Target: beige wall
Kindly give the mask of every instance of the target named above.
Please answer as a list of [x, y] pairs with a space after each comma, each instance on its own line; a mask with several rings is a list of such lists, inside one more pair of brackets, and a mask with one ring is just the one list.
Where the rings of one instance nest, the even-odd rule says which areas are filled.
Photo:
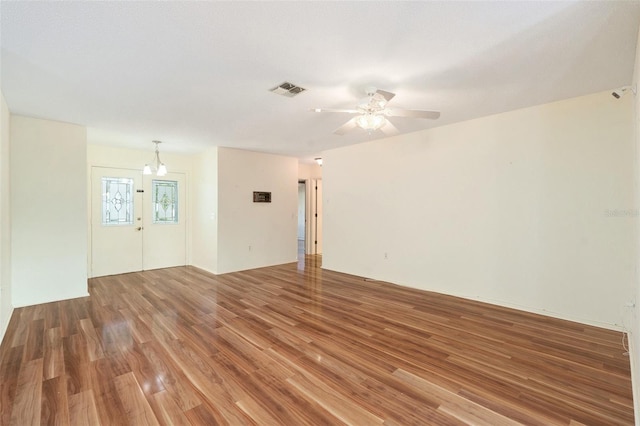
[[620, 330], [624, 304], [632, 297], [637, 261], [634, 147], [632, 129], [632, 96], [616, 100], [607, 92], [501, 114], [406, 135], [324, 152], [324, 267], [423, 289], [464, 297]]
[[1, 116], [0, 127], [0, 342], [1, 342], [9, 322], [13, 309], [11, 288], [11, 224], [10, 215], [11, 211], [10, 206], [10, 113], [3, 95], [0, 92], [0, 112]]
[[[630, 350], [630, 358], [632, 370], [636, 424], [640, 424], [640, 317], [639, 313], [640, 293], [640, 276], [636, 276], [634, 301], [635, 305], [625, 317], [629, 319], [630, 324], [628, 325]], [[640, 30], [639, 32], [636, 47], [636, 54], [634, 71], [632, 84], [636, 90], [635, 96], [627, 94], [633, 101], [635, 140], [636, 151], [634, 156], [635, 160], [635, 172], [634, 179], [635, 185], [636, 207], [640, 206], [640, 98], [640, 94], [637, 93], [637, 89], [640, 82]], [[640, 244], [640, 232], [636, 236], [636, 244]], [[638, 264], [638, 260], [636, 260], [636, 265]]]
[[11, 252], [12, 300], [15, 307], [30, 305], [78, 297], [87, 296], [87, 228], [79, 225], [86, 223], [87, 213], [86, 202], [86, 131], [84, 127], [71, 124], [11, 115]]
[[[218, 274], [297, 261], [297, 196], [298, 162], [296, 158], [224, 148], [218, 148]], [[272, 203], [252, 203], [252, 191], [272, 191]]]
[[[154, 158], [154, 154], [155, 146], [149, 143], [149, 150], [137, 150], [104, 145], [90, 144], [87, 147], [87, 162], [89, 166], [97, 166], [126, 168], [142, 171], [143, 166], [147, 163], [151, 163]], [[160, 154], [162, 162], [165, 163], [171, 172], [190, 173], [192, 170], [193, 156], [170, 153], [162, 150], [162, 145], [160, 145]]]
[[218, 270], [218, 148], [211, 148], [195, 157], [194, 162], [194, 199], [192, 216], [194, 221], [193, 246], [193, 265], [216, 274]]
[[298, 180], [321, 179], [322, 177], [322, 167], [315, 163], [314, 164], [300, 163], [298, 165]]

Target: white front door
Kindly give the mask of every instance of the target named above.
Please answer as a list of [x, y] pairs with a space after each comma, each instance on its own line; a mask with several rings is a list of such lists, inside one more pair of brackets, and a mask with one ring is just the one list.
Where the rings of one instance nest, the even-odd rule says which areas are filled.
[[183, 173], [170, 173], [162, 177], [142, 175], [139, 170], [134, 170], [99, 167], [92, 167], [91, 206], [91, 276], [96, 277], [152, 269], [186, 265], [186, 179]]
[[185, 175], [181, 173], [169, 173], [163, 177], [149, 176], [144, 176], [143, 241], [143, 269], [146, 270], [185, 265], [186, 261], [186, 182]]
[[142, 187], [142, 173], [138, 171], [97, 167], [92, 167], [91, 203], [91, 249], [92, 261], [91, 276], [100, 276], [124, 273], [142, 270], [142, 216], [143, 198]]

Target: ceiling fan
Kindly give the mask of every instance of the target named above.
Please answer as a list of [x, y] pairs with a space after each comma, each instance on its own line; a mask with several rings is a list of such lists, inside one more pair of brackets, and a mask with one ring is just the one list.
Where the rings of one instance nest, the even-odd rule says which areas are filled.
[[342, 135], [358, 127], [368, 131], [380, 130], [386, 135], [391, 136], [399, 133], [398, 129], [386, 118], [389, 117], [401, 117], [431, 119], [438, 119], [441, 113], [436, 111], [412, 110], [396, 108], [388, 108], [387, 104], [396, 94], [371, 87], [366, 89], [367, 97], [360, 101], [355, 109], [345, 109], [315, 108], [310, 110], [314, 112], [330, 112], [358, 114], [334, 131], [335, 134]]

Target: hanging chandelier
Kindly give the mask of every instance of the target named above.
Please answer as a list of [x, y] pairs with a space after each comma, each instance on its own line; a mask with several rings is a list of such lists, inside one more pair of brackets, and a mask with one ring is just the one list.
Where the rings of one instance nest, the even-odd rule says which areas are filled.
[[151, 142], [155, 144], [155, 155], [154, 160], [151, 165], [149, 163], [145, 164], [143, 171], [143, 175], [151, 175], [155, 170], [156, 176], [165, 176], [167, 173], [167, 169], [164, 163], [161, 162], [159, 155], [159, 149], [158, 145], [163, 142], [155, 140]]

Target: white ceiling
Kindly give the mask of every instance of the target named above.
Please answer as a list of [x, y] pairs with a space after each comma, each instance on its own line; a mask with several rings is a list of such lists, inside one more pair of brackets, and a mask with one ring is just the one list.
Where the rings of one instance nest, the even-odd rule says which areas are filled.
[[[442, 111], [437, 121], [396, 118], [391, 120], [403, 133], [604, 90], [630, 84], [640, 15], [640, 1], [564, 2], [60, 2], [1, 2], [1, 89], [12, 113], [87, 125], [90, 142], [153, 150], [152, 139], [163, 140], [163, 151], [196, 152], [210, 146], [224, 146], [284, 154], [309, 159], [328, 149], [382, 137], [380, 132], [369, 134], [359, 129], [343, 137], [331, 132], [349, 119], [350, 115], [309, 113], [312, 107], [352, 108], [363, 95], [369, 85], [396, 93], [389, 106]], [[267, 91], [286, 80], [308, 89], [292, 99]]]

